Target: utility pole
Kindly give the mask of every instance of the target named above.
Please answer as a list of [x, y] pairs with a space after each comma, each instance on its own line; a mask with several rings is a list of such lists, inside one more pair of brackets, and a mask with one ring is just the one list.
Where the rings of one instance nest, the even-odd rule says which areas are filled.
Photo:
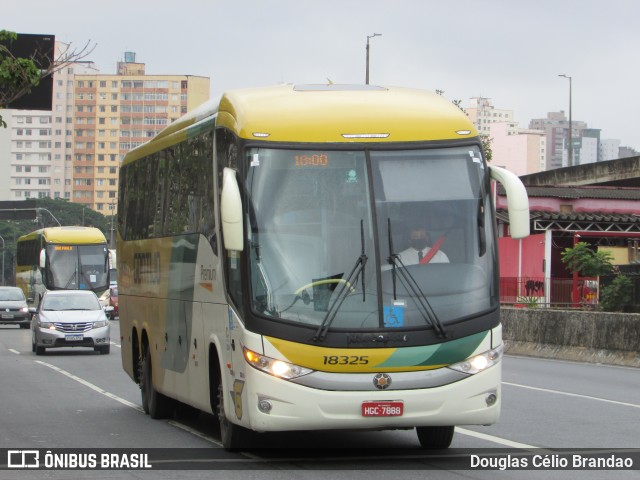
[[369, 82], [369, 57], [370, 45], [369, 40], [377, 36], [382, 36], [382, 34], [375, 33], [372, 35], [368, 35], [367, 37], [366, 50], [366, 80], [365, 82], [368, 86]]

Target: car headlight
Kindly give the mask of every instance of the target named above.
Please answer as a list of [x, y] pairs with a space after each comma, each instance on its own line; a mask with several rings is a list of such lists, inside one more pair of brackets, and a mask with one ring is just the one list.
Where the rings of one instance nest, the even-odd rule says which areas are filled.
[[99, 328], [107, 326], [108, 322], [105, 318], [104, 320], [100, 320], [93, 323], [93, 328]]
[[289, 380], [298, 377], [311, 373], [313, 370], [293, 364], [261, 355], [245, 347], [243, 348], [245, 360], [252, 366], [257, 369], [277, 377]]
[[48, 329], [55, 329], [55, 328], [51, 322], [45, 321], [40, 319], [38, 322], [38, 326], [41, 328]]
[[20, 311], [24, 313], [28, 313], [29, 311], [28, 307], [26, 306], [24, 307], [22, 307]]
[[450, 368], [463, 373], [472, 374], [476, 374], [485, 370], [498, 363], [503, 355], [503, 344], [498, 347], [469, 358], [461, 362], [454, 364], [448, 366]]

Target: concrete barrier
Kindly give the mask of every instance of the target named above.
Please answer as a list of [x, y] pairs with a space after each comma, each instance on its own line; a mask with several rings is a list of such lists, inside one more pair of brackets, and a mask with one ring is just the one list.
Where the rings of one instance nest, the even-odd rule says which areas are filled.
[[505, 352], [511, 354], [608, 364], [640, 367], [640, 314], [597, 312], [570, 310], [558, 310], [539, 308], [516, 308], [502, 307], [501, 312], [501, 319], [503, 326], [503, 337], [505, 344]]

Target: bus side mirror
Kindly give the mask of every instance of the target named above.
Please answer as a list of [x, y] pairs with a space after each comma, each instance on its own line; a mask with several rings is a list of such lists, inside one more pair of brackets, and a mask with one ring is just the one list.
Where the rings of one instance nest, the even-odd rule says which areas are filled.
[[499, 182], [504, 186], [507, 196], [509, 223], [509, 230], [512, 238], [519, 239], [527, 237], [530, 232], [529, 204], [526, 189], [521, 181], [516, 175], [501, 167], [489, 166], [491, 178]]
[[42, 249], [40, 253], [39, 264], [40, 268], [43, 269], [45, 268], [46, 264], [46, 250], [44, 249]]
[[223, 170], [223, 177], [221, 197], [221, 215], [222, 231], [225, 248], [234, 251], [243, 251], [244, 239], [242, 219], [242, 205], [240, 192], [236, 177], [235, 170], [225, 167]]

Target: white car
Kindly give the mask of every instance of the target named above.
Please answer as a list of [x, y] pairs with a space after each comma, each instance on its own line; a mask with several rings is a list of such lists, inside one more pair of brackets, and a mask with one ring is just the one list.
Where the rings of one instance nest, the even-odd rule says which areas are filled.
[[47, 348], [72, 347], [89, 347], [103, 354], [110, 354], [110, 324], [106, 314], [114, 307], [102, 307], [94, 292], [86, 290], [58, 290], [45, 292], [31, 322], [32, 330], [32, 350], [38, 355], [44, 354]]

